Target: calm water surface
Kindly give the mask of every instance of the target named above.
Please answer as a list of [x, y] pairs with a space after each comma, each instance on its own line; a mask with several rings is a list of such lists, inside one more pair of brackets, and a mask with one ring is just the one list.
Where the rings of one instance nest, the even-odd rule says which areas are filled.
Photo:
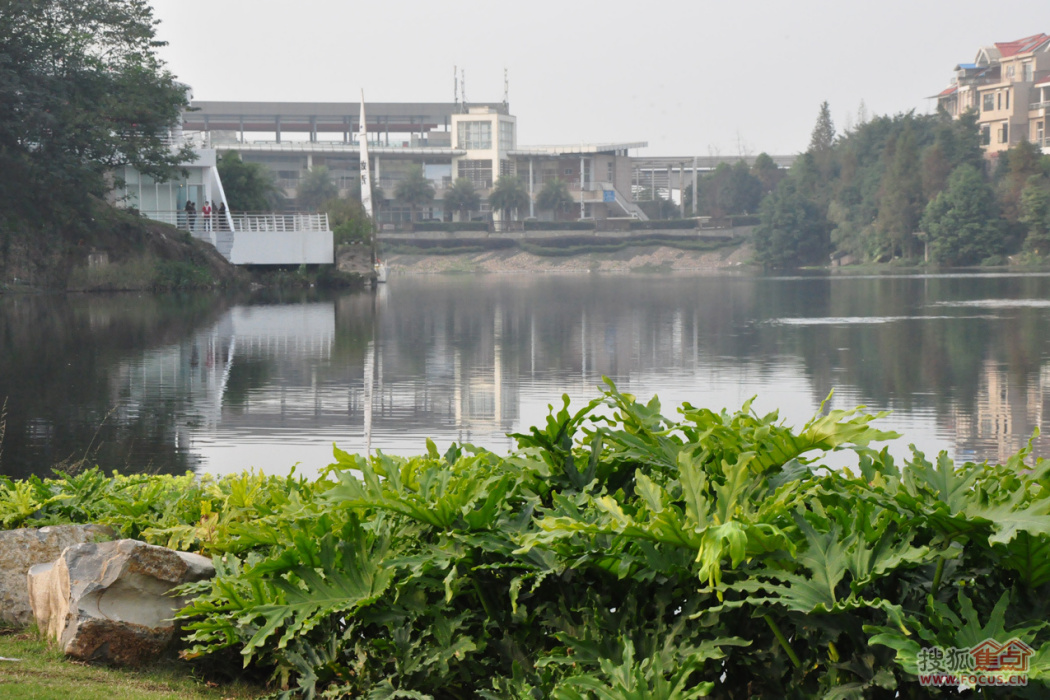
[[[603, 374], [642, 398], [658, 393], [668, 413], [683, 401], [713, 408], [736, 408], [753, 395], [758, 412], [776, 410], [791, 424], [806, 421], [833, 389], [832, 407], [893, 411], [881, 424], [906, 436], [894, 450], [903, 455], [909, 442], [929, 453], [944, 449], [957, 458], [1001, 460], [1022, 446], [1044, 419], [1044, 389], [1050, 382], [1050, 275], [956, 275], [934, 276], [705, 277], [576, 275], [398, 276], [374, 294], [275, 296], [236, 300], [212, 296], [0, 296], [0, 403], [7, 397], [6, 433], [0, 447], [0, 473], [22, 476], [85, 457], [104, 466], [132, 470], [228, 472], [250, 467], [281, 474], [296, 464], [311, 474], [330, 462], [332, 443], [348, 451], [364, 451], [368, 368], [374, 375], [371, 447], [398, 454], [419, 453], [429, 435], [442, 446], [455, 439], [505, 452], [513, 446], [506, 434], [538, 423], [563, 392], [579, 404], [595, 396]], [[1041, 456], [1050, 443], [1035, 442]]]

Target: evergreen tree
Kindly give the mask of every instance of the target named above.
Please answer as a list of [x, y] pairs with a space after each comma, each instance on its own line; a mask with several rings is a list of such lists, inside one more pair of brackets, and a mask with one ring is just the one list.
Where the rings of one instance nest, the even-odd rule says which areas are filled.
[[193, 160], [194, 154], [188, 146], [174, 151], [166, 138], [169, 128], [176, 125], [187, 102], [186, 88], [177, 82], [157, 56], [156, 25], [149, 3], [139, 0], [8, 0], [0, 4], [0, 220], [12, 215], [35, 223], [83, 220], [92, 195], [102, 196], [108, 188], [106, 174], [127, 164], [159, 181], [176, 175], [179, 165]]
[[763, 152], [757, 156], [751, 168], [751, 174], [760, 181], [762, 197], [774, 191], [777, 185], [784, 175], [784, 171], [781, 170], [769, 155]]
[[574, 205], [574, 201], [570, 193], [566, 184], [561, 180], [556, 178], [545, 183], [543, 187], [537, 196], [537, 204], [542, 210], [553, 211], [556, 220], [559, 214], [569, 210]]
[[296, 193], [296, 203], [301, 211], [316, 211], [322, 208], [326, 202], [338, 196], [338, 188], [331, 178], [328, 168], [324, 166], [318, 166], [307, 172], [300, 181]]
[[524, 186], [518, 178], [511, 176], [502, 176], [496, 182], [488, 198], [491, 209], [502, 212], [502, 219], [508, 222], [511, 218], [512, 212], [527, 209], [529, 205], [529, 195]]
[[892, 155], [892, 164], [882, 179], [877, 228], [886, 246], [889, 257], [912, 257], [918, 253], [919, 241], [915, 236], [923, 211], [921, 179], [915, 136], [909, 122], [888, 150]]
[[1010, 222], [1017, 222], [1021, 216], [1021, 194], [1031, 177], [1042, 175], [1050, 170], [1044, 161], [1050, 162], [1050, 158], [1043, 156], [1039, 147], [1027, 141], [1021, 141], [999, 157], [1000, 171], [998, 175], [998, 191], [1001, 210], [1005, 219]]
[[826, 262], [828, 251], [828, 242], [826, 222], [821, 212], [799, 188], [797, 178], [792, 174], [781, 181], [776, 191], [764, 200], [761, 207], [761, 224], [755, 229], [754, 240], [757, 261], [765, 267], [774, 269]]
[[444, 208], [449, 212], [459, 212], [461, 221], [469, 221], [470, 213], [479, 209], [480, 205], [480, 197], [474, 188], [473, 183], [468, 178], [458, 178], [444, 194]]
[[1028, 181], [1020, 197], [1021, 207], [1021, 222], [1027, 226], [1027, 236], [1025, 240], [1025, 249], [1039, 256], [1045, 256], [1050, 253], [1050, 179], [1045, 176], [1031, 176]]
[[434, 187], [425, 176], [420, 166], [413, 166], [408, 171], [405, 177], [397, 183], [394, 194], [396, 200], [410, 207], [410, 221], [416, 221], [416, 207], [423, 207], [429, 204], [434, 200], [435, 192]]
[[281, 208], [281, 197], [275, 184], [272, 172], [261, 164], [243, 161], [237, 151], [228, 151], [217, 161], [217, 168], [228, 204], [231, 210], [258, 212]]
[[811, 135], [811, 139], [809, 147], [809, 152], [818, 156], [825, 154], [830, 151], [835, 141], [836, 134], [830, 111], [829, 103], [825, 100], [821, 105], [817, 120]]
[[963, 165], [952, 173], [946, 189], [927, 205], [921, 224], [928, 238], [930, 258], [933, 262], [946, 265], [970, 265], [979, 263], [986, 258], [1003, 252], [1002, 224], [993, 190], [985, 181], [980, 171], [971, 165]]

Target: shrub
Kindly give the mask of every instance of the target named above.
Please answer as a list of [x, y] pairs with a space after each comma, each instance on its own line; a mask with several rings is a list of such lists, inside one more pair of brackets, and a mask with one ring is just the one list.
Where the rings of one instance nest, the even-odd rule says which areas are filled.
[[[567, 397], [542, 425], [515, 436], [518, 450], [504, 457], [470, 445], [452, 445], [443, 453], [428, 440], [426, 453], [410, 459], [379, 454], [369, 459], [335, 450], [335, 462], [315, 480], [247, 474], [223, 477], [109, 477], [93, 472], [17, 482], [0, 477], [0, 521], [4, 526], [95, 521], [111, 523], [122, 535], [216, 555], [217, 577], [184, 588], [195, 599], [180, 615], [191, 631], [189, 657], [231, 648], [307, 696], [528, 698], [940, 697], [940, 690], [917, 685], [932, 648], [969, 648], [987, 638], [1020, 640], [1034, 649], [1027, 674], [1033, 697], [1044, 693], [1050, 667], [1050, 514], [1050, 463], [1031, 459], [1031, 445], [1003, 464], [953, 464], [943, 452], [933, 462], [917, 451], [901, 464], [871, 443], [897, 437], [870, 426], [879, 415], [831, 410], [793, 431], [773, 413], [713, 411], [684, 404], [678, 420], [664, 417], [657, 399], [644, 404], [610, 386], [602, 396], [573, 414]], [[822, 454], [849, 449], [856, 465], [837, 471], [821, 467]]]

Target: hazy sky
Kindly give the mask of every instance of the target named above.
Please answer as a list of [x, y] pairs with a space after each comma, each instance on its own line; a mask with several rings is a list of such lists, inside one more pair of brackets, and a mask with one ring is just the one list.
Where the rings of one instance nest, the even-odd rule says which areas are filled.
[[465, 69], [467, 101], [502, 101], [504, 70], [509, 70], [511, 112], [518, 117], [520, 145], [648, 140], [642, 155], [701, 155], [746, 152], [795, 153], [805, 149], [821, 102], [827, 99], [839, 130], [853, 122], [862, 99], [872, 114], [932, 110], [930, 97], [948, 84], [954, 64], [972, 61], [980, 46], [1050, 31], [1050, 4], [1045, 0], [1017, 0], [1000, 7], [985, 0], [887, 0], [862, 2], [811, 0], [666, 0], [662, 2], [566, 0], [489, 1], [330, 0], [152, 0], [169, 68], [203, 100], [356, 102], [363, 87], [367, 101], [453, 101], [453, 65]]

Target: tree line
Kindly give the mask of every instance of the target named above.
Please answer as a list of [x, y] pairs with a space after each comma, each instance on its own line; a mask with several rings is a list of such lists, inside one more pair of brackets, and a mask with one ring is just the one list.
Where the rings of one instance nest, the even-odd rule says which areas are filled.
[[756, 259], [766, 267], [778, 268], [829, 263], [829, 259], [842, 258], [860, 262], [923, 261], [946, 266], [1003, 263], [1006, 255], [1020, 253], [1039, 258], [1050, 251], [1050, 158], [1029, 142], [1020, 142], [991, 163], [982, 156], [976, 113], [970, 112], [955, 121], [944, 113], [917, 117], [913, 112], [864, 120], [854, 128], [837, 135], [827, 102], [823, 103], [807, 149], [760, 206], [761, 225], [755, 230]]

